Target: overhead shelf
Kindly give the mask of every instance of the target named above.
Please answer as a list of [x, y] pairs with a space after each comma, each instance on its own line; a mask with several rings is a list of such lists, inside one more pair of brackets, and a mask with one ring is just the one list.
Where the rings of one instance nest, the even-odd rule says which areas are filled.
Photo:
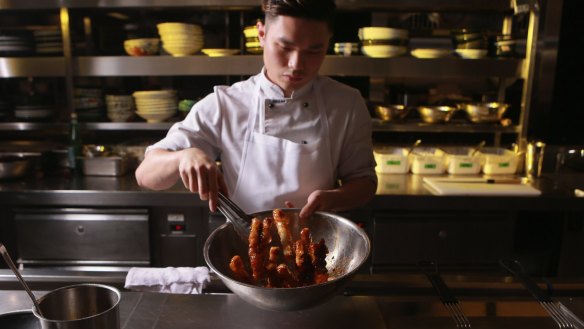
[[379, 120], [373, 119], [373, 132], [420, 132], [443, 133], [520, 133], [520, 126], [514, 126], [514, 125], [505, 127], [497, 124], [477, 124], [462, 122], [452, 122], [441, 124], [432, 124], [417, 122], [392, 123], [381, 123]]
[[[410, 78], [434, 76], [449, 77], [520, 77], [523, 60], [519, 59], [488, 59], [464, 60], [456, 57], [436, 59], [419, 59], [407, 56], [392, 58], [371, 58], [363, 56], [344, 57], [340, 56], [327, 56], [319, 72], [324, 75], [347, 76], [394, 77]], [[198, 55], [184, 57], [160, 56], [136, 57], [122, 56], [78, 57], [73, 59], [74, 70], [74, 76], [94, 77], [117, 76], [173, 76], [196, 75], [255, 75], [261, 70], [263, 64], [261, 55], [244, 55], [221, 57], [210, 57]]]
[[21, 77], [28, 77], [32, 76], [37, 77], [60, 77], [65, 76], [65, 61], [63, 57], [0, 57], [0, 77], [4, 78]]

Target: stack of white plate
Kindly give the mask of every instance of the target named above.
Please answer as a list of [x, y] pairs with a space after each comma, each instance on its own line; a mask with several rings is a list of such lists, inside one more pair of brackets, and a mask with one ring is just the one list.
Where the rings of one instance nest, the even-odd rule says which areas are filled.
[[378, 58], [385, 58], [403, 55], [408, 52], [408, 42], [409, 34], [408, 30], [384, 27], [361, 27], [358, 32], [358, 36], [362, 43], [361, 52], [366, 56]]
[[63, 54], [63, 47], [61, 31], [52, 29], [54, 30], [37, 30], [33, 31], [34, 38], [36, 49], [36, 53], [45, 55], [46, 54]]
[[179, 57], [180, 56], [187, 56], [195, 54], [203, 48], [204, 41], [204, 37], [202, 29], [199, 25], [182, 23], [174, 23], [161, 23], [157, 25], [159, 34], [163, 43], [162, 46], [164, 50], [173, 56]]
[[0, 56], [13, 56], [28, 55], [32, 53], [34, 49], [31, 36], [29, 31], [12, 31], [8, 32], [0, 33]]
[[107, 115], [109, 119], [113, 122], [126, 122], [133, 114], [135, 107], [134, 103], [134, 99], [132, 95], [106, 95], [106, 101]]
[[14, 107], [14, 115], [16, 119], [20, 120], [29, 121], [33, 121], [46, 119], [52, 117], [54, 114], [54, 106], [46, 104], [44, 105], [40, 104], [38, 105], [18, 105]]
[[178, 105], [177, 104], [177, 96], [175, 90], [157, 90], [153, 91], [138, 91], [133, 93], [134, 98], [137, 110], [136, 114], [150, 123], [162, 122], [174, 116], [177, 112]]

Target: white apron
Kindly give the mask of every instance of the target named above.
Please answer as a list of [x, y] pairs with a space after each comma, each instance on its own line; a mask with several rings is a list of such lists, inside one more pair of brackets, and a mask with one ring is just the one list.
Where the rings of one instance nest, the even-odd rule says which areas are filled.
[[[246, 138], [243, 150], [242, 161], [236, 185], [230, 197], [247, 213], [252, 213], [285, 207], [284, 202], [291, 201], [295, 207], [300, 208], [304, 206], [310, 193], [318, 189], [329, 189], [334, 187], [334, 170], [330, 154], [329, 127], [325, 112], [324, 103], [320, 95], [318, 83], [313, 84], [317, 106], [320, 117], [320, 138], [312, 143], [302, 144], [260, 133], [254, 131], [255, 123], [261, 112], [267, 104], [268, 100], [264, 100], [260, 93], [260, 83], [255, 88], [256, 100], [248, 119]], [[301, 101], [293, 99], [282, 106], [303, 106]], [[264, 127], [259, 127], [262, 132]]]

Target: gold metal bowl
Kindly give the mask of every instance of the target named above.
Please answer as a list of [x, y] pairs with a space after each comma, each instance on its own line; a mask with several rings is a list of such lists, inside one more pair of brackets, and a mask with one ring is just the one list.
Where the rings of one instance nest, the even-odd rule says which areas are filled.
[[383, 122], [387, 122], [401, 120], [405, 118], [409, 112], [410, 108], [404, 105], [379, 105], [375, 107], [376, 114]]

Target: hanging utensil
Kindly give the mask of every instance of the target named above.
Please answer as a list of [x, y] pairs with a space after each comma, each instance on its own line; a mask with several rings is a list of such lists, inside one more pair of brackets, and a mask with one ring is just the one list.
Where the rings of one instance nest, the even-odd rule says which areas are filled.
[[0, 242], [0, 252], [5, 261], [10, 268], [13, 272], [28, 294], [32, 301], [38, 313], [42, 315], [38, 302], [36, 298], [33, 294], [31, 290], [24, 280], [20, 273], [13, 262], [7, 250], [4, 245]]
[[478, 152], [485, 146], [486, 142], [485, 140], [484, 140], [480, 142], [474, 149], [471, 153], [471, 156], [473, 156]]
[[406, 156], [409, 156], [413, 151], [416, 147], [420, 145], [422, 141], [420, 140], [422, 139], [419, 139], [414, 142], [414, 143], [410, 148], [407, 153]]

